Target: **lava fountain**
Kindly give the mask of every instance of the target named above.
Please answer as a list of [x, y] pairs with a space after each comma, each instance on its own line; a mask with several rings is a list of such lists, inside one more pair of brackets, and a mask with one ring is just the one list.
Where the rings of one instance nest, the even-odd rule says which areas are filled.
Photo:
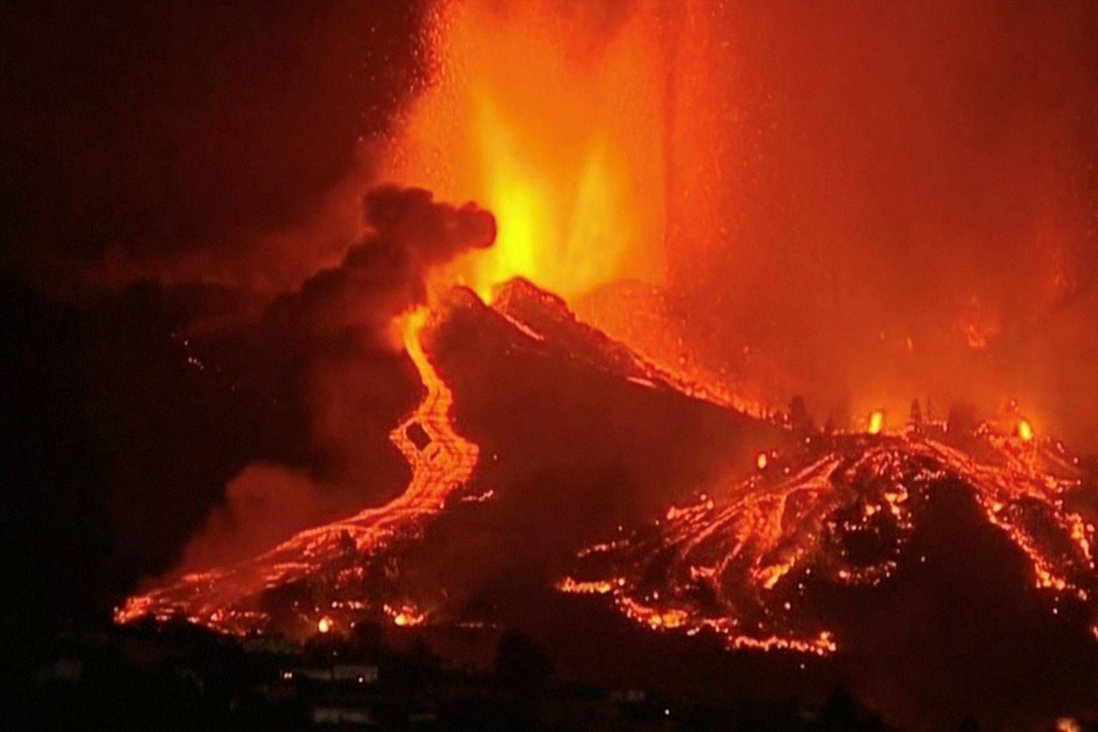
[[620, 10], [603, 3], [582, 4], [569, 11], [547, 1], [506, 5], [491, 2], [444, 3], [433, 18], [429, 38], [441, 64], [433, 84], [412, 106], [382, 174], [386, 177], [426, 187], [454, 200], [477, 200], [495, 213], [500, 227], [495, 249], [460, 266], [460, 277], [488, 300], [493, 286], [519, 275], [568, 299], [619, 278], [658, 279], [666, 221], [665, 189], [666, 170], [663, 47], [659, 5], [648, 3]]

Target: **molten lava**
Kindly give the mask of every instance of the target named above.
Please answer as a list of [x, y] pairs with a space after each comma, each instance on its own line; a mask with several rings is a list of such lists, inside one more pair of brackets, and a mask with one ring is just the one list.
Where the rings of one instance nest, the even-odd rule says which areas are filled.
[[479, 447], [457, 433], [450, 414], [454, 396], [432, 365], [421, 343], [430, 312], [422, 307], [404, 318], [401, 324], [405, 348], [421, 379], [426, 394], [414, 412], [390, 433], [390, 439], [408, 461], [412, 471], [411, 483], [399, 497], [380, 507], [369, 508], [349, 518], [300, 533], [260, 556], [230, 567], [188, 574], [145, 594], [133, 596], [115, 612], [115, 621], [125, 623], [149, 614], [162, 620], [182, 613], [188, 620], [222, 630], [239, 633], [264, 627], [270, 616], [261, 606], [264, 590], [305, 583], [320, 575], [329, 599], [326, 613], [315, 619], [322, 609], [295, 602], [304, 626], [326, 634], [336, 625], [330, 611], [345, 609], [360, 615], [371, 610], [390, 618], [397, 626], [423, 623], [426, 614], [409, 603], [395, 610], [376, 599], [380, 587], [367, 582], [367, 566], [384, 560], [385, 552], [399, 542], [414, 539], [424, 523], [444, 508], [450, 495], [470, 478], [478, 462]]
[[1023, 419], [1018, 421], [1017, 432], [1019, 438], [1024, 441], [1028, 441], [1032, 440], [1034, 435], [1033, 430], [1030, 424], [1027, 420]]
[[1093, 629], [1098, 628], [1098, 581], [1094, 556], [1095, 526], [1067, 507], [1064, 499], [1082, 483], [1076, 461], [1057, 444], [1014, 439], [983, 425], [970, 452], [920, 434], [897, 437], [837, 436], [814, 444], [731, 487], [720, 501], [703, 495], [694, 505], [671, 509], [664, 520], [617, 541], [579, 553], [580, 577], [566, 577], [557, 587], [563, 592], [608, 594], [622, 614], [651, 629], [679, 629], [691, 635], [704, 631], [716, 632], [732, 648], [786, 649], [822, 655], [835, 651], [842, 640], [815, 615], [810, 587], [824, 587], [828, 596], [846, 586], [873, 586], [888, 580], [908, 557], [903, 550], [918, 527], [926, 505], [941, 490], [960, 487], [974, 498], [986, 521], [1004, 533], [1029, 562], [1034, 587], [1084, 607]]
[[[476, 445], [464, 439], [454, 428], [451, 415], [453, 393], [434, 368], [423, 349], [420, 335], [427, 320], [429, 311], [422, 307], [407, 317], [403, 325], [405, 349], [416, 367], [426, 392], [424, 399], [413, 413], [390, 434], [390, 439], [400, 450], [412, 468], [412, 480], [406, 492], [399, 499], [402, 508], [417, 513], [434, 511], [442, 508], [449, 493], [464, 484], [471, 476], [477, 464], [479, 450]], [[425, 447], [416, 446], [409, 433], [414, 427], [426, 434], [428, 441]]]

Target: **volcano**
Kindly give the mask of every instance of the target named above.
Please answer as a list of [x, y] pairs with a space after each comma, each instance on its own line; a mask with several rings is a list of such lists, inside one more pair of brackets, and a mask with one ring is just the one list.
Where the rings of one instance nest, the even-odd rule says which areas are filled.
[[406, 624], [461, 618], [462, 600], [509, 566], [571, 551], [610, 530], [651, 520], [669, 503], [712, 481], [731, 462], [746, 463], [757, 449], [783, 441], [780, 427], [684, 394], [671, 377], [620, 344], [576, 320], [563, 301], [520, 279], [501, 287], [491, 308], [467, 290], [454, 290], [439, 319], [431, 320], [421, 310], [404, 329], [407, 352], [421, 376], [425, 393], [419, 407], [391, 432], [390, 438], [412, 467], [412, 481], [398, 498], [328, 525], [307, 530], [246, 562], [168, 579], [146, 594], [134, 596], [115, 615], [122, 622], [146, 615], [164, 618], [175, 615], [227, 632], [276, 631], [299, 637], [314, 632], [320, 622], [346, 628], [355, 618], [370, 617]]
[[[401, 496], [341, 520], [306, 530], [242, 563], [162, 579], [115, 611], [117, 622], [178, 617], [227, 633], [279, 633], [298, 638], [374, 623], [433, 632], [523, 627], [590, 672], [590, 659], [574, 639], [615, 636], [619, 666], [652, 641], [705, 645], [753, 666], [769, 650], [793, 669], [813, 663], [813, 680], [873, 678], [880, 705], [902, 709], [896, 678], [911, 688], [927, 688], [928, 668], [949, 679], [948, 663], [924, 649], [962, 653], [961, 670], [1030, 662], [1062, 677], [1055, 685], [1022, 696], [1051, 704], [1086, 697], [1098, 672], [1098, 579], [1094, 564], [1095, 485], [1062, 443], [981, 425], [971, 429], [934, 422], [911, 424], [903, 434], [825, 434], [785, 418], [760, 419], [691, 395], [695, 390], [577, 318], [562, 300], [520, 279], [499, 288], [490, 306], [460, 287], [430, 315], [423, 309], [406, 322], [405, 347], [423, 382], [422, 401], [389, 435], [412, 469], [412, 479]], [[972, 693], [950, 710], [1002, 698], [1004, 678], [992, 672], [965, 687]], [[882, 658], [897, 664], [884, 673]]]
[[[20, 681], [4, 689], [32, 708], [7, 728], [237, 728], [336, 720], [448, 727], [539, 728], [702, 727], [844, 728], [837, 717], [918, 729], [957, 729], [968, 714], [983, 728], [1084, 729], [1098, 717], [1098, 4], [936, 0], [921, 3], [620, 0], [323, 0], [313, 3], [123, 3], [7, 4], [0, 24], [4, 210], [0, 286], [5, 328], [3, 518], [6, 654]], [[320, 690], [286, 658], [332, 667], [336, 657], [379, 667]], [[141, 651], [178, 634], [186, 653]]]

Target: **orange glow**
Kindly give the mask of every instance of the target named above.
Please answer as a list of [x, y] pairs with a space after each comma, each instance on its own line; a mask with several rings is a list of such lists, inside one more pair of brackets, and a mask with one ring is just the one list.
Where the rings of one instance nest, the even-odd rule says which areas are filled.
[[879, 434], [882, 432], [884, 421], [884, 413], [880, 410], [876, 410], [870, 414], [867, 427], [868, 434], [875, 435]]
[[[424, 352], [421, 335], [430, 312], [425, 308], [420, 308], [404, 319], [402, 326], [405, 348], [416, 367], [427, 393], [417, 409], [390, 433], [390, 438], [411, 465], [413, 473], [412, 481], [405, 493], [394, 502], [413, 502], [424, 511], [437, 511], [452, 490], [464, 484], [472, 474], [478, 460], [479, 450], [477, 445], [464, 439], [455, 431], [450, 413], [453, 402], [453, 395]], [[408, 427], [418, 423], [432, 440], [422, 452], [408, 436]]]
[[387, 615], [389, 615], [395, 625], [399, 627], [409, 627], [421, 625], [426, 621], [426, 615], [413, 606], [407, 605], [396, 607], [385, 605], [383, 609]]
[[[835, 555], [830, 531], [875, 535], [898, 550], [915, 529], [922, 509], [911, 497], [928, 495], [942, 479], [968, 487], [990, 525], [1001, 531], [1027, 557], [1035, 588], [1093, 605], [1087, 583], [1094, 570], [1094, 527], [1063, 506], [1063, 495], [1079, 486], [1079, 474], [1057, 447], [1036, 444], [1037, 454], [1058, 468], [1049, 474], [1035, 468], [1034, 449], [1020, 447], [1010, 435], [986, 427], [978, 431], [989, 459], [985, 463], [960, 450], [917, 434], [867, 441], [855, 435], [840, 437], [829, 447], [788, 457], [791, 469], [746, 477], [726, 492], [733, 498], [716, 509], [705, 495], [693, 505], [675, 507], [649, 530], [589, 548], [576, 555], [588, 577], [581, 583], [567, 577], [556, 585], [563, 592], [607, 595], [621, 613], [650, 630], [677, 630], [692, 636], [704, 630], [719, 633], [731, 649], [788, 650], [825, 656], [839, 648], [831, 632], [797, 611], [806, 576], [840, 586], [876, 586], [892, 577], [902, 561], [924, 561], [893, 550], [881, 552], [876, 561], [851, 563], [843, 550]], [[1049, 510], [1038, 523], [1019, 507], [1038, 501]], [[1098, 640], [1098, 623], [1090, 627]]]
[[590, 581], [578, 581], [571, 577], [566, 577], [556, 584], [556, 589], [562, 592], [572, 594], [606, 594], [612, 591], [614, 587], [614, 582], [608, 580]]
[[[368, 508], [351, 517], [302, 532], [250, 561], [208, 573], [185, 575], [147, 594], [130, 597], [122, 608], [115, 609], [115, 621], [124, 623], [145, 615], [169, 617], [182, 606], [188, 608], [188, 619], [218, 629], [242, 634], [263, 620], [264, 613], [230, 606], [232, 598], [253, 596], [271, 585], [299, 580], [321, 570], [327, 562], [346, 554], [350, 542], [355, 551], [374, 554], [382, 551], [395, 536], [442, 511], [450, 494], [465, 484], [478, 462], [479, 447], [455, 431], [450, 412], [454, 396], [427, 356], [422, 341], [430, 312], [424, 307], [405, 316], [397, 323], [408, 355], [419, 374], [426, 394], [415, 410], [388, 435], [411, 466], [412, 478], [404, 493], [383, 506]], [[399, 625], [416, 625], [425, 621], [425, 615], [408, 606], [393, 610], [386, 604], [381, 609]], [[408, 434], [413, 424], [430, 440], [421, 450]], [[336, 622], [326, 615], [317, 622], [318, 633], [329, 633]], [[344, 603], [360, 611], [370, 607], [356, 599]]]
[[1024, 419], [1020, 419], [1017, 424], [1017, 434], [1020, 439], [1027, 442], [1033, 439], [1034, 435], [1032, 427], [1028, 421]]
[[765, 469], [768, 463], [767, 453], [763, 452], [759, 453], [756, 459], [756, 464], [759, 470]]
[[403, 183], [422, 185], [451, 200], [476, 200], [497, 216], [498, 234], [495, 246], [458, 266], [460, 276], [487, 301], [494, 286], [519, 275], [569, 300], [621, 276], [652, 279], [658, 270], [664, 227], [660, 52], [655, 8], [638, 8], [609, 39], [577, 38], [578, 21], [557, 5], [539, 2], [504, 4], [476, 1], [447, 4], [432, 21], [432, 41], [443, 62], [435, 85], [417, 100], [394, 147], [385, 176]]
[[1081, 732], [1082, 726], [1075, 719], [1068, 717], [1064, 717], [1057, 719], [1056, 728], [1057, 732]]

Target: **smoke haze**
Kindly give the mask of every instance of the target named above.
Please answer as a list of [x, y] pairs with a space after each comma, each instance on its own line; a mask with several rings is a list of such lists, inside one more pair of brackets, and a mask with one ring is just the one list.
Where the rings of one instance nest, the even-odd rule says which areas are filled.
[[876, 406], [888, 407], [896, 424], [912, 397], [931, 397], [941, 411], [955, 398], [975, 399], [984, 414], [992, 414], [1011, 396], [1044, 428], [1095, 449], [1093, 425], [1098, 424], [1098, 389], [1091, 366], [1098, 359], [1098, 11], [1092, 3], [787, 3], [696, 4], [682, 31], [675, 136], [667, 288], [680, 336], [703, 358], [747, 377], [777, 378], [785, 395], [802, 391], [820, 420], [840, 408], [861, 417]]

